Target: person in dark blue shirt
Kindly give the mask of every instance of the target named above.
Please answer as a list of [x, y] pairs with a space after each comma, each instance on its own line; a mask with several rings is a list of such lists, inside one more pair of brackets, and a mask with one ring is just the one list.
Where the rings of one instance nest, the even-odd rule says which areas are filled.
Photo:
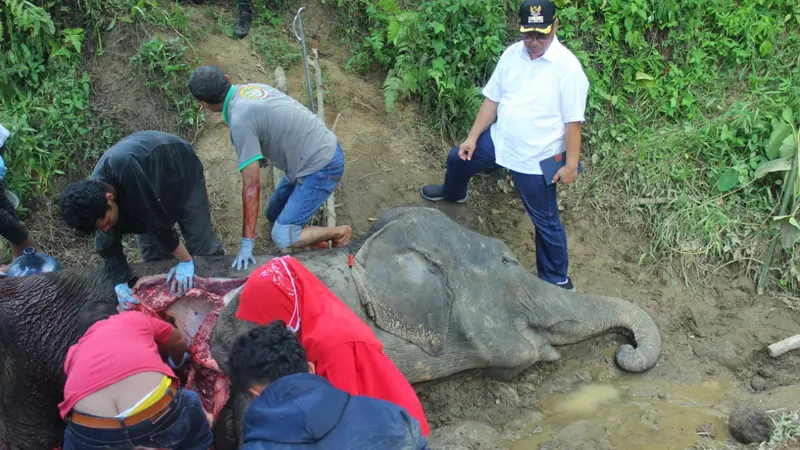
[[251, 395], [253, 399], [244, 416], [242, 450], [297, 450], [334, 449], [429, 450], [426, 438], [422, 436], [419, 422], [400, 406], [383, 400], [364, 396], [354, 396], [334, 387], [324, 378], [315, 374], [313, 364], [308, 362], [305, 351], [297, 337], [282, 321], [273, 321], [269, 325], [257, 327], [237, 338], [229, 356], [230, 378], [234, 388]]

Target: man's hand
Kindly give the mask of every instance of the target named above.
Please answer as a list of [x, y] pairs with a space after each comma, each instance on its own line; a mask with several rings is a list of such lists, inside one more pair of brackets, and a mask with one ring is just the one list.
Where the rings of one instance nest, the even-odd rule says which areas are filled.
[[232, 265], [232, 267], [238, 270], [246, 269], [248, 266], [248, 262], [252, 262], [252, 264], [256, 264], [256, 261], [252, 254], [253, 248], [253, 239], [242, 238], [240, 249]]
[[115, 292], [118, 298], [118, 302], [121, 310], [126, 310], [130, 307], [126, 304], [139, 304], [139, 301], [133, 296], [133, 292], [127, 283], [122, 283], [115, 286]]
[[553, 182], [560, 182], [563, 184], [568, 184], [573, 182], [577, 179], [578, 175], [578, 169], [577, 165], [566, 164], [554, 175]]
[[192, 258], [187, 262], [180, 262], [168, 272], [166, 280], [167, 283], [170, 287], [170, 294], [182, 296], [192, 288], [195, 274], [195, 267]]
[[468, 138], [460, 144], [459, 149], [458, 155], [462, 160], [466, 161], [470, 161], [473, 154], [476, 148], [476, 139]]

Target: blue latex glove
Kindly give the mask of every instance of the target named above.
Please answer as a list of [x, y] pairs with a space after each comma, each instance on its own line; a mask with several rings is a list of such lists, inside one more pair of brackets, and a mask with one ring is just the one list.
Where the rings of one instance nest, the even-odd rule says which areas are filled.
[[190, 356], [188, 352], [184, 352], [183, 358], [181, 362], [178, 364], [175, 363], [171, 357], [170, 355], [168, 358], [168, 363], [170, 367], [174, 369], [178, 369], [183, 366]]
[[254, 243], [252, 239], [242, 238], [240, 249], [232, 265], [232, 267], [238, 270], [246, 269], [248, 266], [248, 262], [252, 262], [252, 264], [257, 264], [252, 252]]
[[7, 173], [7, 168], [5, 164], [4, 160], [2, 156], [0, 156], [0, 181], [4, 180], [5, 177]]
[[182, 296], [192, 288], [195, 274], [195, 267], [192, 259], [188, 262], [180, 262], [168, 272], [166, 281], [170, 288], [170, 293], [174, 295]]
[[139, 304], [139, 301], [133, 296], [133, 292], [131, 288], [126, 283], [122, 283], [115, 286], [115, 292], [118, 298], [118, 302], [122, 310], [126, 310], [129, 308], [125, 303], [135, 304]]

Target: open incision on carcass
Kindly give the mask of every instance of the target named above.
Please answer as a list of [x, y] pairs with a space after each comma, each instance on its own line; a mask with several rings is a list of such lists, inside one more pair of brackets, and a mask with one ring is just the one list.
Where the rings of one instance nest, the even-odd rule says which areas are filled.
[[193, 390], [199, 393], [206, 413], [213, 424], [230, 396], [229, 381], [211, 355], [210, 348], [211, 335], [220, 311], [227, 305], [230, 294], [242, 286], [247, 279], [196, 278], [194, 287], [181, 297], [171, 294], [165, 282], [165, 275], [141, 278], [134, 289], [134, 294], [141, 304], [133, 305], [131, 309], [138, 310], [165, 320], [177, 327], [184, 335], [190, 350], [192, 365], [189, 370], [184, 388]]

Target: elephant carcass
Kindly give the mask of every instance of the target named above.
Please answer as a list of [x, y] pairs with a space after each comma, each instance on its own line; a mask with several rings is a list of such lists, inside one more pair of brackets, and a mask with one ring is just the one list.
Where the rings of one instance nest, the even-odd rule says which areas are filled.
[[[617, 349], [615, 361], [622, 370], [635, 373], [647, 371], [657, 363], [661, 350], [661, 337], [657, 326], [645, 311], [630, 302], [610, 297], [573, 293], [540, 280], [525, 269], [502, 241], [479, 234], [455, 223], [440, 211], [430, 208], [403, 207], [390, 210], [378, 220], [367, 237], [349, 249], [356, 254], [350, 267], [347, 251], [336, 250], [296, 255], [298, 259], [370, 326], [384, 345], [384, 350], [411, 383], [438, 379], [470, 369], [484, 369], [487, 374], [507, 379], [516, 375], [541, 360], [552, 361], [560, 357], [554, 346], [576, 343], [610, 331], [620, 332], [632, 340]], [[211, 351], [223, 370], [227, 372], [227, 356], [234, 339], [254, 325], [234, 318], [239, 296], [233, 296], [218, 320], [213, 333]], [[234, 426], [238, 429], [248, 401], [245, 396], [234, 393], [232, 407]]]
[[[610, 331], [622, 331], [633, 341], [618, 348], [615, 362], [626, 371], [643, 372], [655, 366], [662, 346], [657, 326], [645, 312], [632, 303], [614, 298], [572, 293], [543, 282], [525, 270], [503, 242], [465, 229], [434, 208], [392, 208], [377, 221], [368, 237], [349, 248], [296, 254], [298, 258], [359, 316], [372, 327], [388, 355], [411, 383], [436, 379], [470, 369], [491, 369], [489, 375], [512, 376], [539, 361], [559, 358], [554, 346], [574, 343]], [[116, 303], [113, 284], [101, 268], [81, 268], [22, 278], [0, 280], [0, 437], [4, 429], [12, 449], [40, 450], [61, 445], [63, 426], [56, 407], [62, 399], [65, 379], [63, 365], [68, 347], [77, 341], [76, 312], [87, 300]], [[235, 291], [231, 291], [228, 304], [220, 313], [212, 332], [211, 355], [222, 371], [227, 372], [227, 356], [234, 337], [253, 326], [234, 317], [239, 301]], [[271, 255], [258, 256], [246, 272], [231, 269], [232, 255], [224, 257], [195, 257], [197, 277], [242, 278], [270, 259]], [[215, 440], [223, 433], [234, 441], [245, 399], [236, 393], [229, 407], [215, 426]], [[174, 260], [133, 266], [139, 275], [164, 275], [174, 264]], [[352, 269], [348, 263], [350, 251], [356, 255]]]

